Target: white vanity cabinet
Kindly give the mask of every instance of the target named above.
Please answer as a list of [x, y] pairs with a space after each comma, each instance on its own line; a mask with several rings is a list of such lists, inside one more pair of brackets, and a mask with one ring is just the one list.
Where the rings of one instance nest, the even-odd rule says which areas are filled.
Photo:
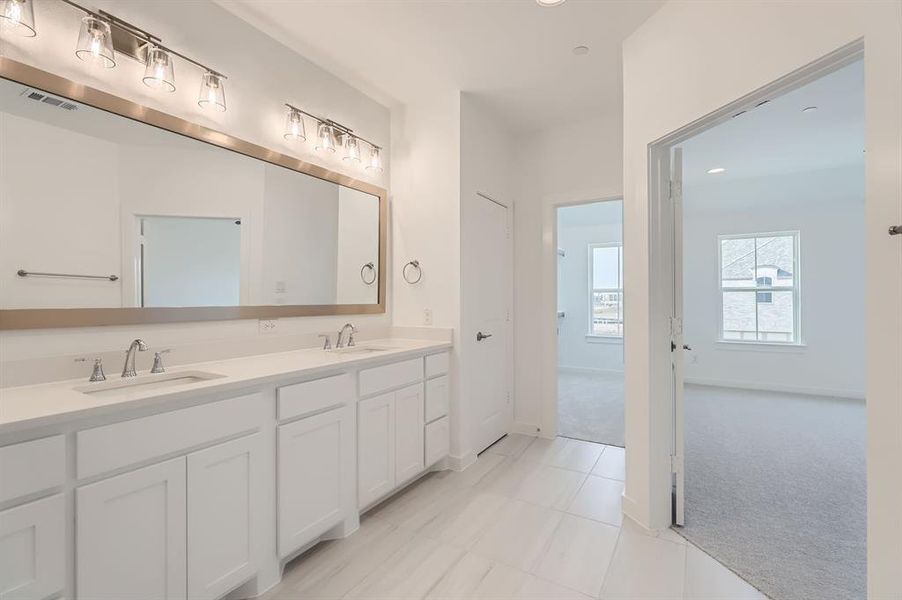
[[62, 590], [65, 584], [65, 514], [63, 495], [56, 495], [0, 511], [0, 597], [4, 600], [42, 600]]
[[417, 384], [400, 390], [394, 393], [395, 433], [395, 485], [399, 486], [405, 483], [424, 470], [424, 393], [422, 384]]
[[358, 407], [358, 504], [361, 508], [389, 493], [395, 486], [395, 409], [394, 394], [391, 393], [360, 401]]
[[81, 487], [76, 490], [76, 576], [77, 598], [95, 600], [154, 599], [177, 600], [187, 596], [186, 458], [180, 457]]

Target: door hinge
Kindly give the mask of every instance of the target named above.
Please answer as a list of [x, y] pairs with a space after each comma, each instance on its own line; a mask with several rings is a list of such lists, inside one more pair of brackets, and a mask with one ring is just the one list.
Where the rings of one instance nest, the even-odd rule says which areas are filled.
[[681, 473], [683, 472], [684, 464], [683, 457], [676, 455], [671, 455], [671, 472], [675, 474]]
[[682, 335], [683, 326], [681, 317], [671, 317], [670, 321], [671, 337], [675, 338]]

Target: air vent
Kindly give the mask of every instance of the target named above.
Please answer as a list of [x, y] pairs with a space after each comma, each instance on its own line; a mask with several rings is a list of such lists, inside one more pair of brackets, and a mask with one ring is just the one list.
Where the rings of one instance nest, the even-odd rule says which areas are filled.
[[70, 111], [78, 109], [78, 105], [70, 101], [50, 95], [40, 91], [32, 89], [25, 89], [21, 95], [29, 99]]

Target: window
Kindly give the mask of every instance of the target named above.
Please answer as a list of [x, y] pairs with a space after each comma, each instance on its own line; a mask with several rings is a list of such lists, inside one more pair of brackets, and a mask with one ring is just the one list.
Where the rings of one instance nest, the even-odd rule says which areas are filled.
[[623, 334], [623, 286], [622, 263], [622, 245], [615, 243], [610, 244], [590, 244], [589, 249], [590, 312], [589, 335], [621, 338]]
[[721, 327], [721, 341], [782, 343], [799, 343], [799, 275], [798, 264], [799, 236], [798, 232], [719, 236], [720, 259]]

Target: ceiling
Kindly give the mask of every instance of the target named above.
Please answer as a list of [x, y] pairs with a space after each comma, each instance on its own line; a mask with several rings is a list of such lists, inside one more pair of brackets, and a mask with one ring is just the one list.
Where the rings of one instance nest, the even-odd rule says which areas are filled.
[[[556, 7], [542, 7], [532, 0], [309, 0], [301, 3], [281, 0], [216, 0], [221, 6], [385, 104], [409, 102], [430, 93], [460, 90], [479, 96], [513, 131], [532, 131], [610, 111], [622, 111], [621, 42], [664, 3], [657, 0], [569, 0]], [[572, 48], [582, 45], [589, 47], [589, 54], [575, 56]]]
[[[830, 74], [789, 92], [694, 137], [680, 145], [683, 149], [683, 181], [687, 185], [784, 173], [812, 171], [842, 166], [863, 165], [865, 144], [864, 127], [864, 61], [858, 61]], [[707, 174], [708, 169], [723, 167], [727, 171], [719, 174]], [[805, 107], [817, 106], [816, 111], [802, 112]]]
[[566, 228], [606, 225], [620, 225], [622, 221], [622, 200], [609, 200], [584, 204], [559, 207], [558, 212], [558, 226]]

